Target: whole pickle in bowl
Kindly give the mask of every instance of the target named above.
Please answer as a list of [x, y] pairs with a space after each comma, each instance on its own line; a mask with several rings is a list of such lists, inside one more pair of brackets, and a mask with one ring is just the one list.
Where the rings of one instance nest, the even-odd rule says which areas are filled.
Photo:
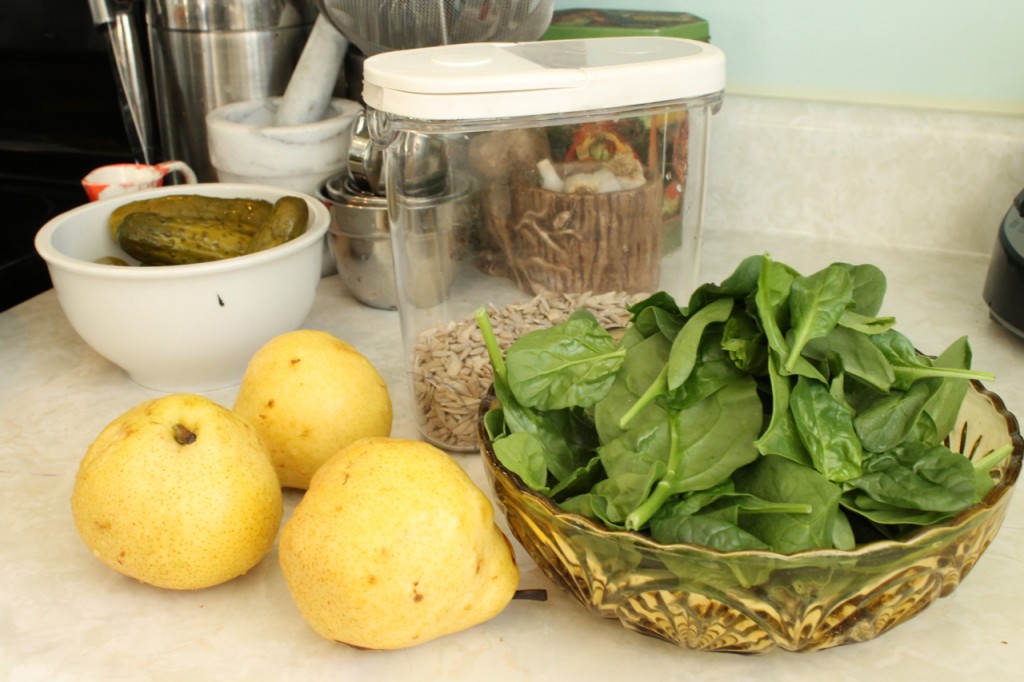
[[218, 219], [173, 217], [146, 212], [128, 214], [120, 223], [117, 235], [119, 245], [127, 254], [146, 265], [181, 265], [219, 260], [245, 254], [252, 237], [238, 231], [225, 228]]
[[300, 198], [293, 196], [284, 196], [276, 202], [268, 219], [263, 222], [252, 238], [246, 252], [253, 253], [282, 244], [302, 234], [305, 230], [308, 221], [309, 211], [306, 202]]
[[165, 197], [134, 201], [115, 209], [108, 220], [114, 239], [124, 252], [144, 265], [181, 265], [221, 260], [265, 250], [284, 243], [304, 233], [309, 219], [309, 209], [305, 200], [295, 196], [284, 196], [273, 203], [259, 199], [210, 197], [189, 195], [170, 195]]
[[131, 213], [145, 212], [173, 218], [197, 218], [219, 220], [222, 228], [235, 230], [251, 236], [270, 217], [274, 204], [265, 200], [246, 198], [229, 198], [182, 194], [142, 199], [124, 204], [113, 211], [109, 219], [109, 227], [111, 235], [116, 241], [118, 237], [118, 228], [125, 217]]

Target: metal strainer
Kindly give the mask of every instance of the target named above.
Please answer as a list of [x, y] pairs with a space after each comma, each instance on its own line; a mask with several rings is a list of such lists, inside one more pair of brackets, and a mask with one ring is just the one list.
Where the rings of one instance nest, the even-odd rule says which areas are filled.
[[479, 42], [513, 42], [537, 40], [549, 26], [553, 10], [553, 0], [317, 0], [322, 12], [340, 32], [366, 56], [388, 51], [451, 44]]

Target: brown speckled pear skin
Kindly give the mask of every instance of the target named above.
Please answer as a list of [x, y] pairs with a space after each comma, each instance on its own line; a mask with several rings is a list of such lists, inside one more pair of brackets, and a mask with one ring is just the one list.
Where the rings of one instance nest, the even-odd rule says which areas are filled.
[[303, 617], [323, 637], [362, 649], [402, 649], [481, 624], [499, 614], [512, 599], [520, 577], [509, 541], [495, 524], [491, 502], [450, 455], [426, 443], [402, 439], [372, 438], [360, 440], [339, 452], [320, 468], [282, 532], [278, 555], [289, 590]]
[[73, 517], [81, 538], [97, 558], [115, 570], [142, 582], [169, 589], [198, 589], [220, 584], [248, 572], [270, 551], [279, 530], [283, 509], [281, 490], [262, 442], [253, 427], [227, 409], [200, 395], [173, 394], [144, 402], [122, 414], [101, 431], [79, 465], [71, 500]]
[[341, 448], [362, 437], [390, 436], [392, 424], [392, 405], [387, 385], [372, 363], [353, 347], [328, 332], [316, 330], [298, 330], [275, 337], [254, 354], [248, 365], [233, 408], [236, 413], [254, 425], [265, 442], [283, 487], [306, 489], [315, 470]]

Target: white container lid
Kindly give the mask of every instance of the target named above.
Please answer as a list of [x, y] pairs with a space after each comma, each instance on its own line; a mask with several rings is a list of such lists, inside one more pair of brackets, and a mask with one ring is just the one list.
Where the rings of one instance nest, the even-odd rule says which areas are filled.
[[363, 99], [370, 107], [393, 115], [424, 120], [476, 120], [592, 111], [702, 97], [721, 92], [725, 86], [725, 58], [722, 51], [709, 43], [674, 37], [636, 36], [519, 43], [468, 43], [389, 52], [372, 56], [365, 61]]

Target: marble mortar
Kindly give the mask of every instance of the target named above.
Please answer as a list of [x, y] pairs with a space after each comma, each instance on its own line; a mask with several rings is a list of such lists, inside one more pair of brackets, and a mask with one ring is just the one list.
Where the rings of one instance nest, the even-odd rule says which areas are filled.
[[322, 183], [345, 167], [352, 123], [361, 106], [358, 102], [338, 98], [332, 99], [326, 117], [318, 121], [296, 125], [275, 126], [274, 119], [281, 97], [232, 103], [213, 110], [207, 115], [207, 128], [211, 161], [221, 182], [240, 182], [271, 185], [315, 195]]

